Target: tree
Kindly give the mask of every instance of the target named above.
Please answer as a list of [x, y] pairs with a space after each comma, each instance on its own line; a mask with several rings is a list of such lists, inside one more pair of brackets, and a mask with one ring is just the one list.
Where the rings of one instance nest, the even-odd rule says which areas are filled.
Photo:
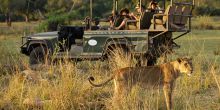
[[47, 0], [23, 0], [23, 2], [26, 2], [22, 4], [25, 5], [19, 8], [21, 9], [17, 12], [25, 16], [25, 21], [28, 22], [29, 22], [29, 15], [31, 14], [35, 15], [33, 13], [38, 10], [43, 11], [45, 11], [45, 6], [47, 2]]
[[0, 4], [1, 2], [0, 6], [2, 11], [5, 15], [6, 16], [6, 20], [5, 20], [8, 26], [11, 26], [11, 22], [10, 11], [11, 11], [10, 2], [12, 0], [0, 0]]
[[58, 11], [68, 12], [71, 8], [73, 4], [73, 1], [71, 0], [47, 0], [47, 9], [49, 12]]
[[6, 22], [8, 26], [11, 26], [11, 16], [14, 12], [15, 13], [19, 12], [19, 10], [23, 9], [21, 8], [25, 6], [25, 0], [0, 0], [0, 7], [2, 7], [1, 9], [5, 15], [6, 17]]

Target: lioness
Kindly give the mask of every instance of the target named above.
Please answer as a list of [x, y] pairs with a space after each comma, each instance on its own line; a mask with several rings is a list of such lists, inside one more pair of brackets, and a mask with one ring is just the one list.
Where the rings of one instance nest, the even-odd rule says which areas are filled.
[[114, 79], [115, 90], [114, 93], [118, 98], [121, 94], [122, 93], [128, 91], [136, 84], [140, 84], [141, 87], [147, 87], [151, 85], [151, 86], [156, 87], [159, 85], [163, 86], [163, 89], [165, 97], [166, 105], [168, 110], [172, 109], [172, 101], [171, 99], [174, 82], [178, 76], [182, 73], [186, 74], [190, 77], [193, 71], [192, 63], [192, 59], [190, 58], [178, 58], [177, 60], [163, 64], [155, 66], [133, 67], [128, 67], [117, 70], [114, 74], [114, 75], [104, 82], [100, 84], [95, 84], [91, 81], [95, 81], [94, 77], [89, 77], [88, 79], [91, 85], [95, 86], [96, 87], [100, 87], [106, 84], [112, 80]]

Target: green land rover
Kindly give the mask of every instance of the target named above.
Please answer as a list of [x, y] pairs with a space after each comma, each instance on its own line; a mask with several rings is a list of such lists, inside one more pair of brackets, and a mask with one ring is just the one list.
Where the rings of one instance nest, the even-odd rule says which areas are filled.
[[[30, 64], [45, 63], [46, 57], [52, 57], [56, 59], [60, 59], [65, 58], [82, 60], [86, 59], [91, 60], [103, 59], [102, 60], [108, 59], [108, 52], [113, 50], [117, 47], [119, 47], [126, 51], [130, 53], [137, 58], [146, 58], [149, 66], [150, 65], [154, 64], [158, 57], [159, 57], [163, 54], [169, 53], [174, 47], [179, 46], [173, 41], [178, 38], [190, 32], [191, 30], [191, 23], [192, 11], [194, 7], [194, 0], [186, 2], [176, 2], [173, 0], [169, 1], [170, 5], [166, 6], [166, 0], [160, 0], [164, 4], [162, 9], [158, 10], [162, 13], [152, 13], [149, 11], [142, 15], [139, 20], [132, 20], [127, 22], [133, 22], [137, 24], [137, 28], [130, 29], [126, 22], [125, 30], [115, 30], [111, 28], [90, 28], [94, 25], [90, 25], [93, 21], [92, 17], [92, 13], [85, 26], [61, 26], [58, 31], [52, 32], [39, 33], [23, 37], [22, 40], [21, 53], [22, 53], [30, 57]], [[113, 10], [118, 10], [118, 0], [114, 0]], [[174, 36], [172, 32], [177, 32], [181, 33], [177, 36]], [[140, 25], [148, 25], [147, 28], [140, 28]], [[139, 2], [140, 8], [143, 0], [141, 0]]]

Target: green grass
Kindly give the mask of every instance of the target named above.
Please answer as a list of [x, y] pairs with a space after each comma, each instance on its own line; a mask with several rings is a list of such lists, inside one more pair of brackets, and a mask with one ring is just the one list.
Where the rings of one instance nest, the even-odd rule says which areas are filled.
[[176, 50], [177, 53], [184, 55], [189, 55], [205, 57], [205, 58], [213, 61], [216, 60], [216, 62], [220, 62], [220, 56], [214, 54], [215, 51], [219, 51], [220, 43], [220, 39], [219, 34], [220, 36], [220, 31], [218, 30], [192, 30], [192, 32], [187, 35], [180, 38], [175, 41], [180, 45], [181, 45], [181, 48]]

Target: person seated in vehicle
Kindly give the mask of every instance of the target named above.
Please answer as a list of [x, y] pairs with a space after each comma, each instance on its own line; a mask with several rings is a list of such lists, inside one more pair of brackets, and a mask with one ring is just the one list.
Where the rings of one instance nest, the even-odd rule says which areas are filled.
[[100, 28], [99, 22], [100, 24], [100, 22], [98, 18], [94, 18], [93, 22], [94, 24], [95, 25], [91, 27], [91, 30], [99, 30]]
[[135, 9], [137, 13], [135, 16], [132, 12], [130, 15], [132, 16], [137, 20], [139, 20], [145, 11], [145, 6], [141, 5], [141, 6], [140, 8], [140, 4], [138, 3], [135, 8]]
[[118, 17], [119, 16], [117, 11], [116, 10], [112, 10], [112, 14], [113, 15], [109, 16], [108, 20], [109, 18], [110, 28], [113, 28], [115, 22]]
[[84, 20], [85, 26], [85, 30], [88, 30], [89, 29], [91, 24], [90, 23], [90, 17], [88, 15], [87, 18], [86, 16]]
[[149, 29], [147, 28], [151, 25], [147, 22], [151, 22], [150, 21], [151, 18], [149, 18], [150, 14], [149, 16], [148, 13], [146, 11], [145, 5], [144, 7], [142, 4], [140, 8], [140, 4], [137, 4], [135, 8], [138, 14], [137, 13], [136, 20], [139, 21], [140, 25], [139, 23], [140, 29]]
[[161, 10], [157, 2], [155, 2], [153, 1], [155, 0], [151, 1], [148, 7], [147, 12], [158, 13], [163, 13], [159, 10]]
[[[118, 19], [117, 17], [115, 24], [114, 25], [115, 28], [113, 29], [118, 30], [123, 30], [127, 27], [125, 27], [128, 20], [136, 20], [134, 18], [129, 15], [129, 10], [127, 8], [124, 8], [120, 11], [120, 15]], [[135, 25], [134, 22], [133, 24]]]
[[139, 21], [139, 25], [140, 29], [149, 29], [149, 28], [151, 24], [151, 20], [153, 17], [154, 13], [146, 10], [145, 6], [143, 5], [142, 4], [140, 8], [140, 4], [137, 4], [136, 7], [135, 7], [138, 14], [136, 18], [137, 21]]

